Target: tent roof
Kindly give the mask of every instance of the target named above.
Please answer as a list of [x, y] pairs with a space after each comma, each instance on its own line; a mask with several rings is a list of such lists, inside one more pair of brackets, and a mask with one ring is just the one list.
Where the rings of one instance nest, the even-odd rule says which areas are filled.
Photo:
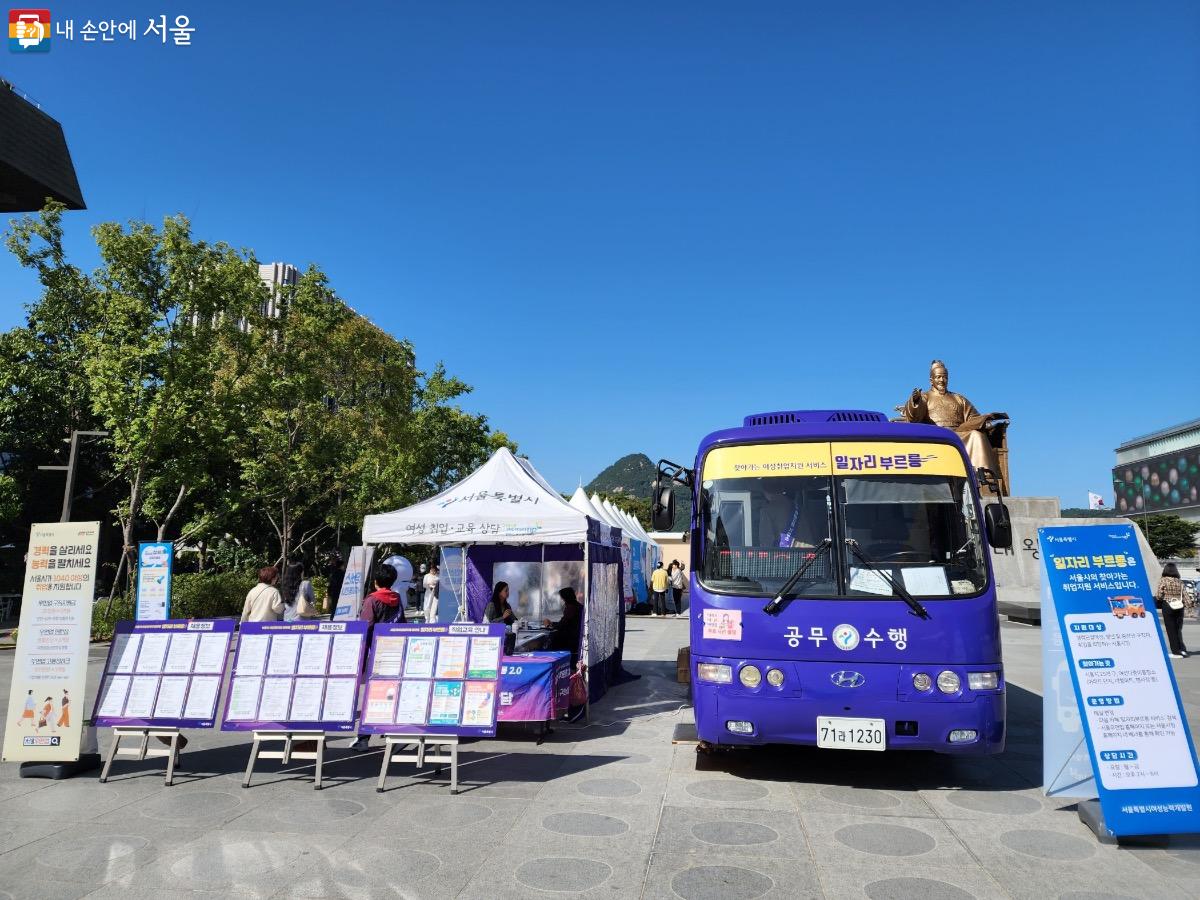
[[549, 485], [528, 460], [516, 458], [507, 448], [501, 448], [478, 469], [456, 484], [430, 499], [397, 511], [365, 516], [362, 539], [368, 544], [388, 543], [445, 544], [580, 543], [588, 541], [588, 514], [570, 505]]
[[594, 507], [583, 488], [581, 486], [576, 489], [569, 502], [571, 506], [589, 516], [601, 522], [605, 522], [606, 518]]

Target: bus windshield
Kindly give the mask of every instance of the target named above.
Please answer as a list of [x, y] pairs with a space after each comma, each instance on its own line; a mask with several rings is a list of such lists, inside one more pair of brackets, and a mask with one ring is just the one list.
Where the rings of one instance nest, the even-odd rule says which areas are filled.
[[[845, 477], [789, 476], [714, 479], [703, 482], [700, 501], [704, 546], [701, 579], [708, 590], [750, 596], [772, 596], [807, 560], [812, 562], [794, 591], [795, 596], [863, 600], [891, 598], [896, 594], [881, 571], [917, 597], [946, 598], [978, 594], [986, 585], [986, 569], [977, 507], [966, 477], [906, 474]], [[869, 567], [845, 545], [852, 540]], [[822, 539], [833, 542], [829, 551], [817, 551]]]

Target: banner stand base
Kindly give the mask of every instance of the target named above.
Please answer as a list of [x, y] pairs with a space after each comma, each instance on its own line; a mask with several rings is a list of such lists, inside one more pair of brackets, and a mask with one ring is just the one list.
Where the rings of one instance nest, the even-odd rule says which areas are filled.
[[[165, 757], [167, 761], [165, 776], [165, 786], [172, 786], [175, 767], [178, 763], [182, 736], [178, 727], [114, 727], [112, 743], [99, 779], [102, 784], [107, 782], [111, 766], [116, 756], [127, 756], [139, 761], [149, 758]], [[121, 747], [122, 739], [134, 738], [138, 743], [136, 747]], [[151, 746], [150, 739], [167, 739], [167, 747]]]
[[1077, 807], [1078, 817], [1094, 834], [1100, 843], [1110, 845], [1160, 847], [1170, 846], [1170, 835], [1138, 835], [1116, 836], [1110, 834], [1106, 826], [1100, 802], [1096, 799], [1079, 800]]
[[[381, 769], [376, 789], [378, 793], [384, 792], [388, 768], [392, 762], [415, 762], [418, 770], [422, 769], [426, 761], [436, 763], [450, 763], [451, 771], [450, 793], [457, 796], [458, 790], [457, 784], [458, 752], [459, 737], [454, 735], [415, 735], [389, 734], [384, 736], [384, 751]], [[396, 754], [397, 749], [403, 749], [411, 745], [416, 747], [416, 753]], [[442, 748], [441, 752], [435, 755], [426, 753], [428, 747]], [[443, 769], [440, 764], [435, 771], [436, 778], [441, 776]]]
[[87, 753], [81, 755], [77, 761], [55, 762], [24, 762], [20, 764], [19, 777], [24, 778], [45, 778], [55, 780], [68, 778], [100, 768], [102, 761], [99, 753]]
[[[322, 775], [326, 738], [326, 733], [322, 731], [264, 731], [255, 730], [253, 734], [253, 741], [251, 752], [242, 787], [249, 788], [255, 764], [258, 759], [280, 759], [285, 767], [294, 759], [303, 760], [315, 760], [315, 771], [314, 790], [322, 790]], [[267, 742], [284, 742], [282, 751], [271, 751], [261, 750], [261, 744]], [[292, 748], [294, 742], [313, 742], [316, 746], [315, 750], [301, 750]]]

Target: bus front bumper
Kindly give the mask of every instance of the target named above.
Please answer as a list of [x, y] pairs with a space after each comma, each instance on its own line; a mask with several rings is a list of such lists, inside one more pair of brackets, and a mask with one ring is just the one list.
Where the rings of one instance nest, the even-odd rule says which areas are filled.
[[[767, 690], [752, 692], [730, 684], [712, 684], [692, 680], [698, 738], [713, 744], [747, 746], [774, 744], [818, 745], [817, 717], [883, 719], [885, 730], [885, 749], [930, 750], [948, 754], [979, 755], [1003, 753], [1005, 741], [1005, 698], [1003, 684], [998, 690], [959, 697], [952, 701], [936, 696], [926, 698], [872, 697], [857, 698], [845, 693], [841, 695], [786, 693]], [[974, 738], [963, 739], [973, 731]]]

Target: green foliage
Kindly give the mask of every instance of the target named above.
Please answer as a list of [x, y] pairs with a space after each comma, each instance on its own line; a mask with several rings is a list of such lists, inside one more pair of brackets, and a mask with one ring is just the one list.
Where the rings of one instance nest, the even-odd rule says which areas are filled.
[[1196, 552], [1195, 538], [1200, 531], [1200, 524], [1169, 514], [1155, 514], [1144, 516], [1139, 515], [1132, 518], [1142, 529], [1156, 557], [1163, 559], [1174, 557], [1193, 557]]
[[[646, 454], [637, 453], [624, 456], [597, 475], [584, 489], [591, 495], [594, 491], [626, 511], [636, 515], [648, 532], [654, 530], [650, 516], [650, 501], [651, 487], [656, 471], [656, 466]], [[689, 527], [691, 511], [691, 499], [686, 488], [676, 485], [673, 489], [675, 497], [676, 513], [672, 531], [686, 531]]]
[[21, 505], [19, 493], [16, 482], [10, 475], [0, 474], [0, 525], [7, 524], [16, 519], [20, 512]]
[[[296, 284], [269, 297], [251, 253], [196, 239], [185, 217], [169, 217], [158, 227], [142, 222], [100, 224], [92, 230], [102, 263], [89, 275], [68, 263], [63, 247], [62, 206], [15, 221], [6, 243], [21, 264], [35, 272], [43, 288], [22, 326], [0, 334], [0, 441], [12, 480], [0, 480], [0, 520], [30, 516], [37, 465], [62, 461], [63, 440], [72, 429], [107, 430], [108, 439], [88, 445], [84, 484], [115, 485], [122, 493], [107, 498], [127, 552], [114, 567], [128, 575], [132, 546], [145, 535], [199, 547], [225, 571], [248, 569], [330, 545], [336, 531], [343, 542], [352, 541], [364, 515], [421, 500], [465, 475], [499, 446], [514, 446], [502, 432], [493, 432], [485, 416], [466, 413], [456, 404], [471, 388], [437, 365], [429, 374], [417, 370], [415, 347], [389, 336], [338, 299], [319, 268], [311, 267]], [[114, 577], [114, 598], [122, 584]]]

